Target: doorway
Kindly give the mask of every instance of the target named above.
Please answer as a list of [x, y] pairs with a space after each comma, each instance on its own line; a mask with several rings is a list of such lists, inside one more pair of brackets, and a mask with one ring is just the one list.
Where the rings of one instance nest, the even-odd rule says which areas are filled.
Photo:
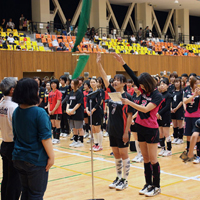
[[40, 77], [41, 79], [41, 80], [46, 76], [50, 77], [49, 78], [49, 79], [54, 76], [54, 72], [23, 72], [23, 78], [27, 78]]

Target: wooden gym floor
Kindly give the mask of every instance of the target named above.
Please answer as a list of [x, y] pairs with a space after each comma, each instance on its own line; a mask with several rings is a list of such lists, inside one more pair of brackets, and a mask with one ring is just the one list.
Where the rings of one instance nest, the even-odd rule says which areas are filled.
[[[69, 145], [71, 142], [69, 137], [65, 138], [61, 138], [60, 144], [54, 145], [55, 155], [55, 165], [50, 169], [48, 185], [44, 198], [46, 200], [84, 200], [93, 198], [92, 197], [91, 164], [90, 159], [91, 152], [89, 150], [90, 144], [86, 143], [87, 139], [85, 140], [84, 147], [78, 148], [70, 148]], [[195, 200], [199, 199], [200, 193], [200, 165], [191, 163], [183, 163], [179, 157], [185, 148], [186, 144], [185, 143], [181, 145], [173, 145], [172, 149], [173, 155], [169, 157], [158, 157], [161, 167], [161, 194], [158, 195], [152, 198], [158, 200], [173, 200], [177, 199], [182, 200]], [[129, 183], [129, 187], [123, 191], [109, 190], [108, 185], [116, 178], [116, 174], [114, 161], [114, 157], [110, 156], [111, 150], [108, 137], [104, 137], [103, 142], [104, 151], [94, 152], [94, 166], [95, 198], [103, 198], [106, 200], [141, 200], [149, 198], [138, 194], [138, 191], [144, 186], [144, 178], [143, 163], [131, 163], [131, 167], [130, 174], [128, 179]], [[135, 157], [136, 153], [129, 152], [130, 160]], [[2, 163], [0, 163], [0, 177], [2, 177]]]

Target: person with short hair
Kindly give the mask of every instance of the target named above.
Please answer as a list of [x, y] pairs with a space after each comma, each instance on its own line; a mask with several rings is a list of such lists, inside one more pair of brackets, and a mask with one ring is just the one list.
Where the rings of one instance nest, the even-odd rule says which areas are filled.
[[60, 125], [62, 114], [62, 103], [61, 105], [62, 97], [62, 93], [58, 90], [59, 88], [59, 81], [56, 79], [52, 79], [50, 83], [52, 91], [49, 93], [48, 100], [48, 113], [49, 113], [52, 125], [53, 133], [53, 138], [52, 143], [55, 144], [59, 144], [60, 142]]
[[[79, 80], [77, 79], [73, 79], [71, 82], [71, 86], [72, 90], [69, 95], [69, 97], [66, 110], [67, 114], [70, 116], [69, 123], [71, 129], [73, 129], [74, 136], [73, 141], [69, 146], [72, 147], [79, 148], [77, 147], [82, 147], [84, 146], [83, 141], [83, 137], [84, 133], [83, 128], [84, 110], [83, 99], [83, 93], [79, 88]], [[78, 134], [79, 132], [79, 136]]]
[[[37, 106], [39, 102], [38, 91], [38, 84], [32, 79], [28, 78], [24, 78], [19, 80], [14, 91], [13, 96], [13, 101], [19, 105], [15, 110], [13, 114], [12, 120], [12, 124], [14, 137], [14, 149], [12, 155], [14, 166], [19, 172], [22, 186], [22, 190], [21, 199], [23, 200], [33, 199], [42, 200], [47, 186], [48, 180], [48, 174], [49, 170], [54, 163], [54, 153], [52, 144], [51, 139], [51, 123], [49, 117], [44, 109]], [[10, 190], [8, 191], [11, 193], [13, 192]]]
[[7, 22], [6, 27], [7, 30], [9, 28], [13, 30], [15, 27], [15, 25], [12, 21], [12, 17], [11, 19], [10, 17], [9, 22]]
[[12, 124], [12, 116], [14, 111], [18, 106], [17, 104], [12, 101], [12, 97], [14, 90], [16, 86], [16, 79], [12, 77], [8, 77], [3, 80], [0, 84], [0, 88], [5, 96], [4, 97], [4, 101], [0, 103], [0, 126], [2, 138], [1, 151], [1, 155], [3, 163], [2, 167], [3, 169], [3, 175], [1, 185], [1, 199], [4, 200], [14, 200], [19, 199], [21, 192], [21, 184], [18, 171], [14, 168], [12, 158], [12, 154], [14, 147], [13, 135]]

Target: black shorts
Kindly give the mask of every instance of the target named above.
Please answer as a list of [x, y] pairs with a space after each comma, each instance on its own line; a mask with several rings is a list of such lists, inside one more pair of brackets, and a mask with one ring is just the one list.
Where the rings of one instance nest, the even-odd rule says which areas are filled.
[[195, 125], [192, 131], [192, 133], [197, 132], [199, 132], [199, 136], [200, 134], [200, 128], [197, 128]]
[[134, 125], [131, 125], [131, 132], [137, 132], [135, 123]]
[[84, 113], [84, 118], [88, 118], [89, 117], [87, 113]]
[[184, 118], [184, 113], [183, 109], [178, 109], [175, 113], [171, 113], [171, 119], [176, 120], [183, 120]]
[[198, 118], [191, 118], [185, 117], [185, 128], [184, 135], [187, 136], [191, 136], [193, 132], [193, 127], [194, 129], [195, 125], [196, 120], [200, 119]]
[[140, 142], [153, 143], [158, 143], [159, 141], [159, 129], [157, 128], [150, 128], [142, 126], [138, 124], [136, 124], [137, 129], [138, 141]]
[[130, 138], [130, 133], [129, 136], [129, 142], [128, 142], [125, 144], [122, 139], [123, 138], [118, 138], [113, 136], [109, 134], [110, 146], [111, 147], [125, 148], [129, 146]]
[[159, 127], [170, 127], [171, 120], [169, 123], [169, 121], [159, 120], [158, 120], [157, 119]]
[[92, 125], [97, 126], [101, 125], [102, 123], [102, 116], [100, 113], [99, 115], [97, 114], [94, 115], [93, 113], [92, 118]]
[[62, 116], [62, 114], [53, 114], [55, 115], [50, 115], [50, 119], [53, 120], [61, 120]]

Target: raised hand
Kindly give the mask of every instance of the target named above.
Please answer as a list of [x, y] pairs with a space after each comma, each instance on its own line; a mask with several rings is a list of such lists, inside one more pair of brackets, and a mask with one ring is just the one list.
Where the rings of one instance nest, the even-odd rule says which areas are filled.
[[97, 54], [97, 59], [96, 60], [97, 64], [100, 64], [101, 62], [101, 53], [99, 51]]
[[126, 64], [121, 55], [120, 55], [116, 53], [111, 53], [113, 54], [115, 59], [122, 65]]

